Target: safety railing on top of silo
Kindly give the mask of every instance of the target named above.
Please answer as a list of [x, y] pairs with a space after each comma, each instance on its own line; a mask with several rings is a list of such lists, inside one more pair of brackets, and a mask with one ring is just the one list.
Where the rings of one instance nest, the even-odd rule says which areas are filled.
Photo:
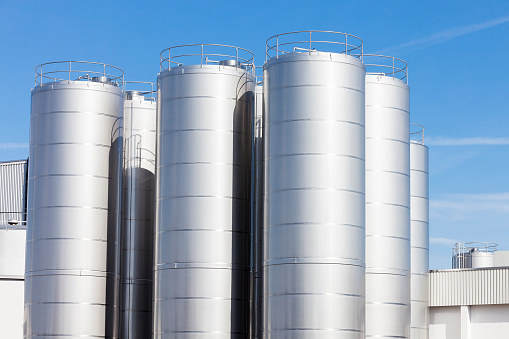
[[240, 47], [218, 44], [190, 44], [170, 47], [164, 50], [160, 53], [160, 71], [167, 70], [173, 67], [178, 67], [184, 65], [199, 65], [202, 67], [206, 65], [217, 65], [232, 66], [245, 69], [254, 74], [254, 54], [248, 50]]
[[255, 73], [256, 85], [262, 85], [263, 83], [263, 66], [255, 66]]
[[158, 84], [150, 82], [134, 81], [125, 81], [125, 92], [129, 97], [129, 93], [136, 95], [144, 96], [146, 100], [156, 101], [157, 85]]
[[473, 252], [488, 253], [495, 253], [498, 249], [498, 244], [494, 243], [484, 242], [469, 242], [465, 243], [455, 243], [452, 252], [453, 268], [470, 268], [467, 262], [467, 256]]
[[[155, 153], [148, 149], [140, 146], [141, 142], [138, 138], [142, 138], [139, 134], [135, 134], [132, 129], [132, 122], [129, 124], [131, 128], [130, 136], [126, 138], [124, 146], [124, 166], [131, 165], [135, 167], [141, 167], [141, 163], [142, 159], [154, 165], [155, 165]], [[157, 87], [157, 83], [137, 81], [125, 81], [125, 91], [127, 100], [132, 100], [136, 95], [143, 96], [146, 101], [156, 102]], [[131, 147], [127, 147], [127, 145], [131, 145]]]
[[424, 126], [414, 123], [410, 123], [410, 142], [421, 144], [424, 144], [424, 133], [425, 129]]
[[266, 42], [266, 50], [265, 61], [272, 58], [277, 58], [281, 55], [298, 52], [328, 52], [351, 55], [358, 58], [362, 61], [363, 57], [363, 41], [358, 37], [350, 34], [332, 31], [312, 30], [306, 31], [299, 31], [283, 33], [270, 37]]
[[123, 88], [124, 82], [124, 74], [123, 70], [115, 66], [103, 63], [83, 61], [59, 61], [55, 62], [51, 62], [38, 65], [35, 69], [35, 87], [40, 86], [47, 82], [64, 81], [88, 81], [99, 82], [112, 85]]
[[386, 76], [401, 80], [408, 84], [408, 72], [407, 63], [401, 59], [389, 56], [372, 54], [363, 54], [363, 62], [366, 67], [366, 74]]

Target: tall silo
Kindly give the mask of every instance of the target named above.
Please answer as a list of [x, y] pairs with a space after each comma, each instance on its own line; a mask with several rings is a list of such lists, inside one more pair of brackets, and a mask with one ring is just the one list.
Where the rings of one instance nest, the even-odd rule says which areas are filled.
[[119, 254], [122, 136], [123, 92], [123, 72], [118, 68], [104, 64], [72, 61], [43, 64], [36, 68], [36, 87], [32, 90], [30, 144], [25, 301], [25, 338], [50, 338], [85, 337], [118, 338], [119, 294]]
[[253, 53], [241, 48], [221, 45], [186, 45], [169, 48], [161, 53], [161, 71], [158, 77], [158, 125], [155, 250], [154, 313], [154, 338], [227, 338], [236, 337], [245, 338], [249, 335], [250, 289], [251, 162], [253, 108], [255, 81], [253, 75]]
[[362, 63], [362, 42], [359, 38], [343, 33], [316, 31], [282, 33], [268, 39], [266, 44], [267, 60], [264, 66], [263, 92], [264, 100], [264, 157], [265, 167], [263, 304], [264, 302], [263, 338], [364, 338], [364, 276], [365, 206], [364, 189], [365, 167], [364, 161], [365, 137], [364, 121], [365, 109], [364, 93], [365, 83], [365, 69]]
[[124, 152], [123, 175], [122, 248], [121, 281], [121, 337], [125, 339], [142, 339], [149, 338], [152, 333], [153, 248], [155, 183], [156, 121], [155, 84], [144, 82], [126, 82], [126, 86], [124, 106]]
[[255, 110], [254, 133], [254, 219], [252, 227], [252, 257], [253, 273], [254, 277], [253, 282], [253, 297], [252, 328], [253, 338], [261, 338], [262, 334], [263, 304], [263, 280], [262, 278], [263, 268], [263, 176], [263, 92], [262, 77], [257, 78], [257, 85], [255, 91]]
[[407, 68], [405, 62], [397, 58], [375, 55], [364, 55], [364, 63], [366, 67], [366, 337], [387, 338], [409, 338], [410, 328], [410, 178], [409, 119], [409, 87], [407, 83]]
[[417, 129], [412, 129], [410, 147], [410, 195], [411, 245], [411, 339], [428, 339], [429, 331], [428, 311], [429, 301], [429, 171], [428, 148], [424, 144], [424, 129], [421, 125], [411, 124]]

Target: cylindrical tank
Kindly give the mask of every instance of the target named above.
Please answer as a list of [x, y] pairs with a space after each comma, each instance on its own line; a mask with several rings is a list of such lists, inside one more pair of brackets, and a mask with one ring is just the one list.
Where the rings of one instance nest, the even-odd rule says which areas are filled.
[[[152, 333], [153, 242], [154, 222], [154, 206], [155, 192], [154, 188], [155, 170], [156, 135], [156, 115], [155, 84], [143, 82], [126, 82], [126, 95], [124, 105], [124, 151], [123, 174], [123, 203], [121, 284], [122, 290], [121, 304], [122, 309], [121, 322], [121, 338], [126, 339], [141, 339], [150, 338]], [[128, 91], [132, 87], [141, 91]]]
[[471, 267], [474, 268], [479, 268], [494, 267], [494, 252], [487, 252], [481, 251], [477, 249], [473, 249], [470, 254], [471, 258]]
[[429, 186], [428, 148], [423, 143], [423, 136], [422, 132], [415, 132], [410, 135], [419, 137], [410, 141], [410, 193], [411, 197], [410, 206], [411, 234], [411, 339], [428, 339], [428, 333], [429, 279]]
[[262, 338], [263, 304], [262, 294], [263, 286], [263, 282], [262, 278], [263, 268], [263, 178], [263, 100], [263, 85], [257, 84], [255, 91], [255, 112], [254, 135], [254, 169], [255, 173], [254, 178], [254, 188], [255, 192], [254, 201], [255, 210], [254, 212], [252, 256], [252, 260], [254, 269], [253, 290], [252, 332], [254, 338]]
[[32, 91], [30, 135], [30, 147], [25, 300], [25, 338], [75, 338], [79, 337], [118, 338], [119, 294], [119, 254], [123, 96], [123, 72], [118, 68], [104, 64], [81, 62], [58, 62], [37, 66], [36, 71], [36, 86]]
[[[351, 54], [362, 54], [362, 40], [348, 34], [331, 32], [306, 31], [281, 34], [267, 40], [267, 61], [264, 66], [263, 93], [264, 109], [264, 241], [263, 301], [264, 305], [263, 338], [364, 338], [364, 274], [365, 208], [364, 189], [365, 167], [364, 161], [365, 137], [364, 119], [365, 113], [364, 89], [365, 85], [365, 68], [360, 59]], [[333, 43], [319, 43], [326, 40]]]
[[410, 333], [410, 198], [409, 117], [409, 89], [406, 76], [406, 62], [396, 58], [374, 55], [363, 55], [366, 69], [366, 227], [366, 337], [387, 338], [408, 338]]
[[169, 48], [162, 52], [162, 70], [158, 77], [158, 126], [155, 252], [154, 311], [154, 338], [247, 338], [250, 331], [250, 269], [251, 174], [254, 91], [253, 57], [251, 52], [236, 47], [217, 45], [188, 45]]

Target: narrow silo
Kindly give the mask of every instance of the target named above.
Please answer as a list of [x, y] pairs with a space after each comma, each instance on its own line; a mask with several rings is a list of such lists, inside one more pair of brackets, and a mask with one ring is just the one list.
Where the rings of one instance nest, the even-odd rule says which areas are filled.
[[257, 85], [255, 91], [255, 110], [254, 133], [254, 216], [252, 242], [252, 257], [254, 278], [253, 281], [253, 297], [252, 328], [253, 338], [262, 338], [263, 302], [263, 281], [262, 277], [263, 269], [263, 179], [263, 88], [262, 82], [257, 80]]
[[[121, 338], [126, 339], [143, 339], [151, 337], [152, 319], [153, 249], [155, 182], [156, 122], [155, 84], [143, 82], [126, 82], [126, 88], [124, 106], [124, 147], [123, 180], [122, 246], [121, 283]], [[132, 88], [137, 90], [127, 90]]]
[[252, 53], [241, 48], [219, 45], [187, 45], [169, 48], [161, 53], [161, 71], [158, 77], [158, 130], [155, 244], [154, 319], [154, 338], [247, 338], [250, 331], [250, 271], [251, 171], [254, 92], [253, 61]]
[[118, 338], [119, 294], [119, 254], [123, 96], [123, 72], [118, 68], [103, 64], [84, 62], [59, 62], [40, 65], [36, 69], [36, 86], [32, 91], [30, 134], [30, 147], [25, 300], [25, 338], [76, 338], [80, 337]]
[[429, 326], [428, 317], [429, 295], [429, 172], [428, 149], [424, 144], [424, 129], [421, 125], [412, 124], [416, 131], [412, 131], [411, 135], [410, 150], [410, 195], [411, 245], [411, 339], [428, 339], [428, 330]]
[[409, 87], [407, 83], [407, 70], [405, 62], [397, 58], [374, 55], [364, 55], [364, 62], [366, 66], [366, 337], [387, 338], [408, 338], [410, 330], [410, 181], [409, 116]]
[[362, 41], [358, 38], [344, 33], [313, 31], [280, 34], [267, 40], [267, 60], [264, 66], [263, 93], [264, 101], [264, 215], [263, 301], [264, 305], [263, 338], [364, 338], [364, 273], [365, 210], [364, 187], [365, 170], [364, 155], [365, 151], [364, 102], [365, 69], [362, 63]]

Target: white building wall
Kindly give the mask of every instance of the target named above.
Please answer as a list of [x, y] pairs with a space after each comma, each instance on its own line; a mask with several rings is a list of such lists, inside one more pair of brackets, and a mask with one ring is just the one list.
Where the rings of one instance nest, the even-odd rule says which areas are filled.
[[509, 305], [487, 305], [430, 307], [430, 339], [505, 339], [509, 338]]
[[430, 275], [430, 305], [429, 314], [430, 326], [429, 339], [509, 339], [509, 268], [484, 268], [482, 269], [467, 269], [432, 271]]
[[[23, 339], [24, 303], [24, 283], [25, 261], [26, 227], [24, 223], [26, 207], [26, 180], [27, 160], [7, 162], [0, 163], [0, 339]], [[15, 219], [23, 223], [14, 226], [8, 224], [8, 219]]]
[[16, 280], [12, 279], [0, 279], [0, 338], [11, 339], [19, 339], [23, 338], [24, 286], [24, 280], [20, 279]]

